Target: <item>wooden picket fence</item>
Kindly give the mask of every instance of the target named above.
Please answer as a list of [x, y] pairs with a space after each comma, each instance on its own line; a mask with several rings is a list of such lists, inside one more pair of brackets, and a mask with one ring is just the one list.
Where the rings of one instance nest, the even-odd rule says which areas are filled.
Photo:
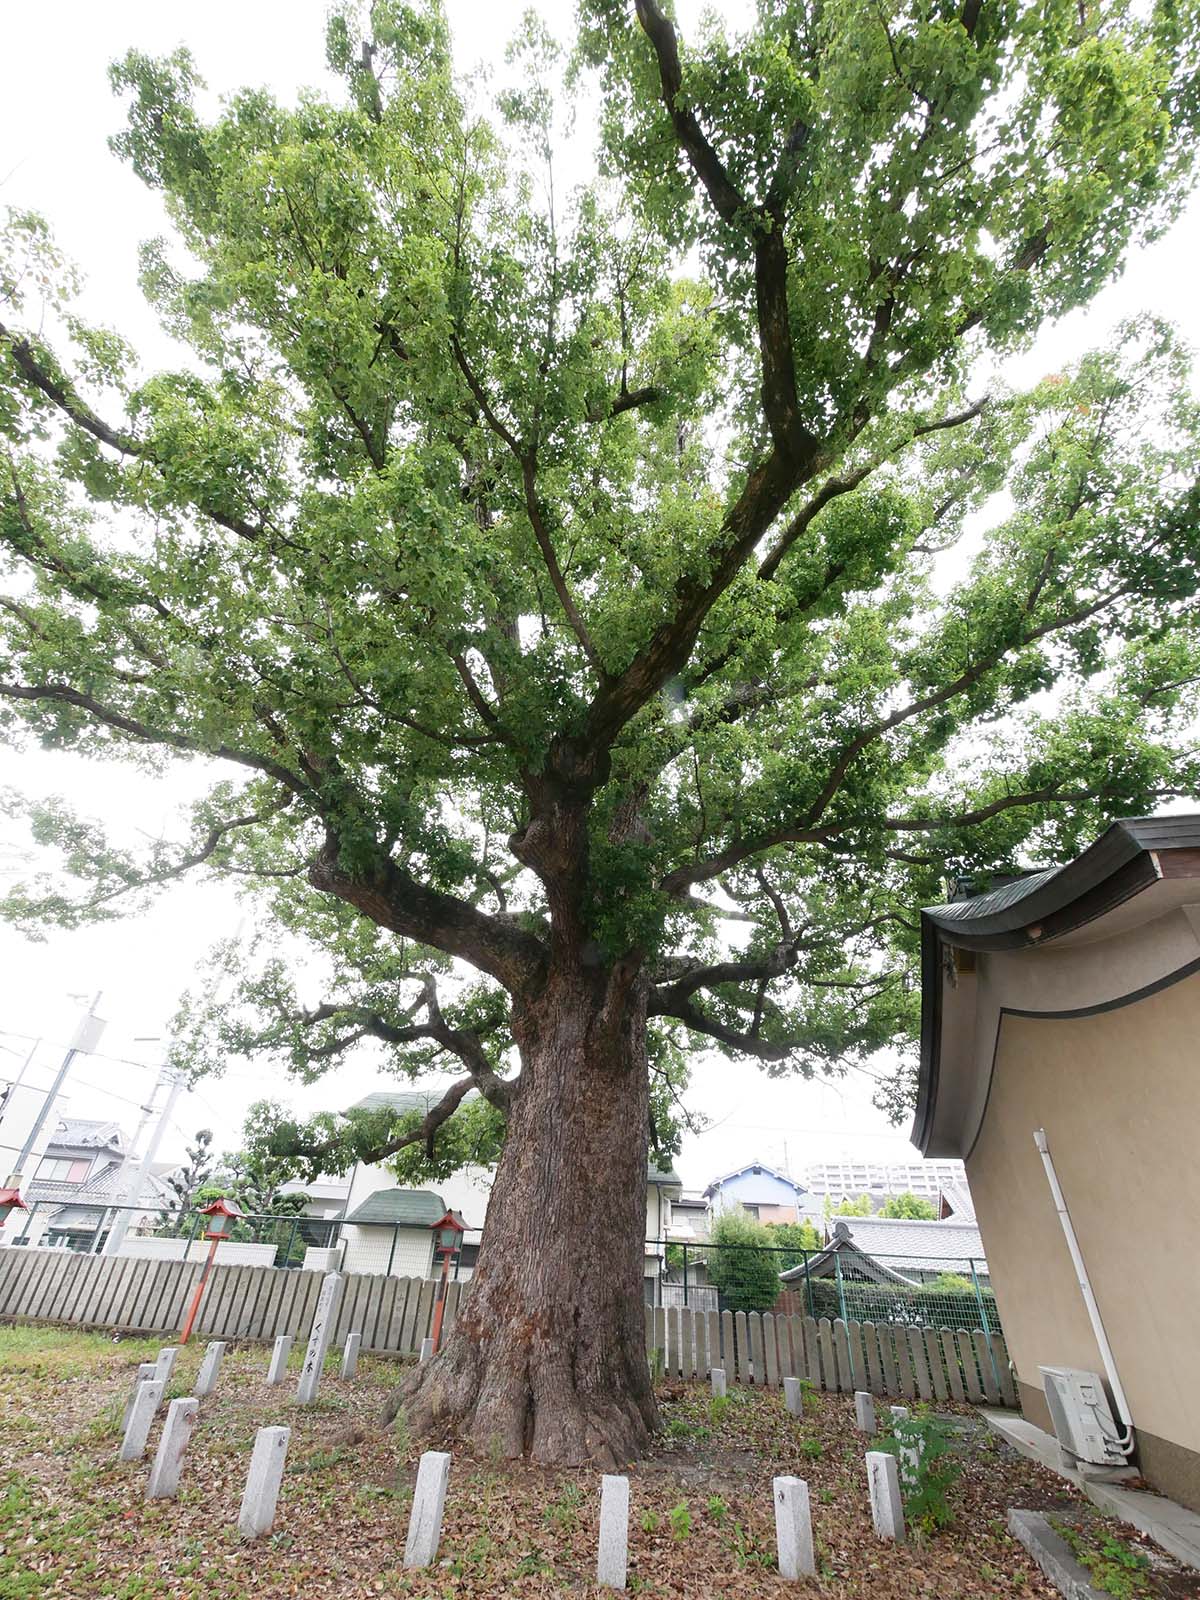
[[1018, 1404], [1007, 1350], [1001, 1335], [980, 1330], [951, 1330], [813, 1318], [809, 1316], [646, 1307], [647, 1349], [660, 1352], [666, 1374], [683, 1378], [706, 1377], [713, 1366], [723, 1367], [728, 1382], [778, 1387], [785, 1377], [800, 1377], [822, 1390], [837, 1392], [868, 1390], [876, 1395], [907, 1399], [967, 1401], [1014, 1407]]
[[[201, 1263], [85, 1255], [64, 1249], [0, 1249], [0, 1318], [64, 1323], [142, 1333], [178, 1332], [202, 1269]], [[197, 1318], [196, 1331], [214, 1338], [272, 1340], [282, 1334], [307, 1338], [323, 1274], [298, 1269], [219, 1265], [214, 1268]], [[430, 1332], [437, 1281], [350, 1273], [346, 1278], [333, 1339], [340, 1344], [351, 1331], [361, 1332], [363, 1351], [415, 1354]], [[449, 1283], [443, 1327], [451, 1328], [468, 1283]]]
[[[785, 1376], [798, 1376], [829, 1392], [864, 1390], [897, 1398], [954, 1399], [1009, 1406], [1017, 1405], [1007, 1351], [999, 1334], [816, 1319], [803, 1316], [646, 1307], [647, 1349], [660, 1352], [667, 1375], [706, 1378], [712, 1366], [723, 1366], [729, 1382], [777, 1387]], [[93, 1256], [60, 1249], [12, 1248], [0, 1249], [0, 1319], [71, 1324], [150, 1334], [174, 1334], [181, 1326], [202, 1268], [197, 1262]], [[213, 1337], [270, 1341], [282, 1334], [307, 1338], [322, 1280], [320, 1272], [243, 1265], [214, 1268], [199, 1314], [195, 1332]], [[414, 1355], [431, 1330], [436, 1280], [348, 1273], [333, 1336], [336, 1344], [357, 1330], [363, 1351]], [[451, 1328], [470, 1283], [449, 1283], [443, 1329]]]

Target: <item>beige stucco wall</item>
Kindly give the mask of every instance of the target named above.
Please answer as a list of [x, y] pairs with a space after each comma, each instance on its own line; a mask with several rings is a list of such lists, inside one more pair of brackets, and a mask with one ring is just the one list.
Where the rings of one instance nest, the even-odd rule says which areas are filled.
[[1023, 1385], [1040, 1387], [1038, 1364], [1061, 1364], [1101, 1370], [1100, 1360], [1032, 1133], [1044, 1126], [1137, 1429], [1187, 1451], [1200, 1452], [1200, 1389], [1195, 1380], [1200, 1347], [1200, 1161], [1200, 975], [1193, 975], [1135, 1004], [1083, 1018], [1003, 1017], [987, 1113], [967, 1170], [1009, 1348]]

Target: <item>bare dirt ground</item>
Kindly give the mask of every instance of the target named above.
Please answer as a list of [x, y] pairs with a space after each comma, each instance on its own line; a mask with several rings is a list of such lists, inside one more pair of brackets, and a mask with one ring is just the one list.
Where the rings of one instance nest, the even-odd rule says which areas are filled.
[[[296, 1406], [294, 1378], [277, 1389], [264, 1384], [269, 1352], [261, 1346], [229, 1347], [216, 1392], [202, 1402], [176, 1502], [147, 1502], [143, 1496], [156, 1429], [145, 1464], [118, 1462], [120, 1414], [138, 1362], [153, 1358], [158, 1343], [48, 1328], [0, 1328], [0, 1600], [178, 1597], [182, 1600], [364, 1600], [368, 1597], [601, 1596], [594, 1582], [600, 1479], [595, 1472], [551, 1472], [455, 1455], [437, 1566], [406, 1573], [402, 1557], [419, 1448], [378, 1421], [397, 1363], [365, 1355], [353, 1382], [343, 1383], [331, 1358], [316, 1406]], [[1200, 1584], [1128, 1530], [1108, 1522], [1057, 1478], [1014, 1454], [963, 1407], [938, 1406], [961, 1423], [955, 1453], [963, 1471], [949, 1494], [953, 1526], [898, 1547], [879, 1543], [872, 1533], [860, 1436], [849, 1397], [810, 1395], [803, 1419], [788, 1416], [779, 1392], [732, 1391], [727, 1406], [714, 1408], [703, 1386], [674, 1384], [661, 1389], [664, 1430], [655, 1454], [631, 1469], [630, 1592], [656, 1597], [775, 1596], [805, 1588], [832, 1600], [1053, 1596], [1055, 1592], [1005, 1529], [1011, 1505], [1046, 1509], [1072, 1528], [1119, 1600], [1200, 1600]], [[251, 1545], [240, 1540], [235, 1523], [256, 1428], [281, 1423], [293, 1431], [274, 1533]], [[782, 1472], [809, 1483], [821, 1576], [805, 1586], [785, 1585], [776, 1570], [771, 1478]], [[190, 1394], [204, 1346], [181, 1353], [170, 1394]]]

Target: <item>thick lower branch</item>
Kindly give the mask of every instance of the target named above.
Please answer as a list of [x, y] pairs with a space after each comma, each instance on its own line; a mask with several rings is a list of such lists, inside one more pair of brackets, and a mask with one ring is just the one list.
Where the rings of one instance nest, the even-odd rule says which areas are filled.
[[512, 992], [533, 983], [545, 965], [546, 953], [540, 941], [511, 922], [486, 914], [468, 902], [423, 884], [389, 858], [377, 858], [368, 868], [353, 873], [339, 865], [340, 841], [332, 829], [327, 835], [325, 846], [309, 865], [309, 879], [314, 888], [333, 895], [354, 907], [378, 925], [462, 959], [492, 976]]

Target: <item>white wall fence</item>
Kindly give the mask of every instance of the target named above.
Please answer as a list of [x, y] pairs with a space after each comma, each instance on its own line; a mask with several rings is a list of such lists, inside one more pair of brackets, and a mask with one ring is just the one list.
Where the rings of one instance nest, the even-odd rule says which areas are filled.
[[[714, 1365], [724, 1367], [728, 1381], [774, 1387], [794, 1375], [830, 1392], [868, 1389], [879, 1395], [932, 1400], [953, 1399], [1015, 1406], [1016, 1397], [1003, 1338], [977, 1330], [926, 1329], [797, 1316], [646, 1307], [646, 1335], [649, 1352], [660, 1352], [666, 1374], [704, 1379]], [[201, 1262], [93, 1256], [63, 1249], [0, 1249], [0, 1318], [115, 1329], [139, 1333], [173, 1333], [180, 1328], [202, 1269]], [[215, 1338], [273, 1341], [280, 1334], [307, 1337], [322, 1280], [320, 1272], [250, 1265], [214, 1266], [197, 1320], [196, 1333]], [[431, 1331], [436, 1280], [348, 1273], [333, 1335], [336, 1344], [358, 1331], [363, 1351], [414, 1355]], [[449, 1282], [443, 1330], [449, 1332], [470, 1285]]]

